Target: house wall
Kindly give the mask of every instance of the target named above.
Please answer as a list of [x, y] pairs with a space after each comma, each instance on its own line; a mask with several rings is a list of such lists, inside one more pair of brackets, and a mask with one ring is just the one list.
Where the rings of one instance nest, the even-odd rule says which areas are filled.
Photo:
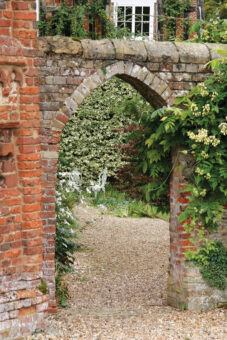
[[31, 332], [44, 325], [43, 321], [48, 304], [48, 296], [44, 294], [37, 288], [40, 284], [42, 275], [43, 248], [42, 223], [40, 216], [41, 206], [41, 184], [39, 127], [40, 123], [39, 108], [38, 70], [37, 49], [37, 35], [34, 23], [36, 16], [35, 1], [6, 1], [0, 0], [0, 7], [0, 339], [7, 338], [16, 339], [18, 335]]

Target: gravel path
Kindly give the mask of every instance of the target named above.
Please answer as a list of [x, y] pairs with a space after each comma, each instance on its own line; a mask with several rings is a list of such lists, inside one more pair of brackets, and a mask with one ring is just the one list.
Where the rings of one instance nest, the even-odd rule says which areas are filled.
[[226, 323], [226, 316], [224, 310], [219, 309], [204, 313], [195, 313], [187, 311], [179, 311], [170, 307], [166, 306], [167, 274], [169, 250], [169, 238], [168, 223], [160, 219], [134, 218], [120, 218], [108, 215], [103, 215], [96, 209], [89, 207], [79, 206], [75, 208], [75, 213], [83, 230], [80, 234], [79, 241], [82, 246], [83, 250], [76, 255], [73, 273], [69, 274], [66, 278], [70, 294], [70, 300], [66, 309], [60, 309], [57, 315], [49, 317], [49, 324], [45, 332], [26, 339], [51, 339], [118, 340], [122, 339], [133, 340], [145, 340], [149, 339], [162, 340], [180, 339], [185, 340], [227, 340]]

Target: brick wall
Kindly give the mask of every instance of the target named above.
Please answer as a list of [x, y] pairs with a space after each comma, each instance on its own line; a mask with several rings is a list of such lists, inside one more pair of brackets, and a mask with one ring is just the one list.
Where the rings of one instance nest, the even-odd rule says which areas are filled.
[[[41, 79], [40, 90], [41, 125], [42, 170], [43, 190], [42, 214], [43, 218], [45, 247], [44, 252], [48, 252], [48, 256], [54, 256], [53, 242], [55, 233], [54, 201], [59, 144], [61, 132], [71, 115], [82, 102], [94, 89], [113, 76], [116, 76], [130, 83], [156, 108], [167, 104], [171, 105], [175, 97], [182, 93], [186, 93], [199, 82], [203, 81], [212, 73], [204, 68], [204, 64], [218, 55], [210, 51], [216, 46], [212, 44], [197, 44], [162, 42], [105, 40], [98, 41], [84, 40], [80, 42], [61, 37], [50, 37], [39, 40], [40, 72]], [[188, 239], [190, 235], [186, 234], [183, 227], [178, 221], [178, 216], [188, 203], [187, 193], [180, 192], [186, 183], [188, 174], [184, 173], [176, 168], [172, 176], [170, 190], [171, 211], [170, 226], [170, 250], [168, 304], [178, 307], [184, 306], [194, 310], [202, 310], [211, 308], [227, 300], [226, 292], [222, 293], [207, 287], [201, 277], [197, 267], [185, 265], [185, 252], [191, 245]], [[54, 265], [51, 259], [44, 262], [44, 271], [45, 279], [50, 285], [52, 298], [54, 298], [54, 283], [53, 279]], [[186, 162], [188, 172], [191, 166], [191, 159], [184, 158], [176, 149], [173, 153], [173, 163], [177, 166]], [[227, 235], [226, 231], [227, 225], [225, 220], [217, 236], [225, 240]], [[179, 156], [176, 162], [176, 152]]]
[[37, 289], [42, 275], [43, 242], [42, 237], [42, 222], [40, 218], [41, 208], [40, 202], [41, 198], [40, 142], [39, 137], [39, 102], [37, 46], [37, 34], [34, 24], [36, 18], [35, 1], [1, 1], [0, 1], [0, 329], [0, 339], [5, 338], [16, 339], [18, 335], [28, 333], [43, 325], [44, 312], [47, 308], [47, 297]]

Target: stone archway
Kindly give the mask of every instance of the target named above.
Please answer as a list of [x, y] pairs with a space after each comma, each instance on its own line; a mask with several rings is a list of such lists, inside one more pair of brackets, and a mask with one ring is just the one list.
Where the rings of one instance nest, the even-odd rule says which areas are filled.
[[[51, 37], [40, 40], [40, 67], [41, 83], [40, 87], [41, 115], [41, 127], [40, 131], [42, 160], [42, 216], [44, 236], [44, 250], [43, 273], [45, 279], [48, 283], [50, 291], [49, 304], [50, 309], [55, 308], [54, 287], [54, 249], [55, 227], [55, 187], [57, 171], [58, 154], [61, 132], [71, 115], [89, 94], [100, 85], [113, 76], [119, 77], [132, 85], [156, 108], [172, 104], [177, 95], [188, 92], [188, 90], [208, 76], [210, 72], [203, 68], [203, 64], [216, 56], [210, 53], [212, 45], [205, 45], [164, 42], [155, 42], [106, 40], [96, 41], [84, 40], [80, 42], [70, 40], [69, 38]], [[171, 211], [170, 226], [170, 254], [168, 292], [168, 304], [178, 307], [184, 307], [194, 310], [211, 308], [219, 301], [223, 301], [223, 296], [216, 290], [207, 287], [201, 277], [198, 269], [185, 263], [185, 253], [190, 243], [182, 225], [178, 221], [178, 216], [187, 204], [188, 196], [181, 191], [187, 179], [181, 170], [173, 169], [170, 187], [170, 207]], [[177, 150], [173, 151], [172, 159], [176, 167], [188, 160]], [[198, 286], [203, 289], [204, 295], [202, 296]]]
[[64, 102], [60, 110], [57, 111], [55, 118], [51, 122], [50, 127], [41, 138], [42, 150], [42, 156], [43, 176], [44, 180], [43, 187], [43, 205], [42, 214], [44, 229], [44, 254], [43, 271], [45, 280], [49, 283], [50, 295], [52, 302], [50, 300], [50, 307], [54, 306], [55, 302], [54, 293], [55, 295], [54, 282], [54, 264], [53, 260], [54, 256], [55, 220], [54, 210], [55, 192], [55, 188], [57, 172], [58, 152], [60, 140], [61, 132], [71, 115], [89, 94], [99, 86], [112, 77], [116, 76], [131, 84], [136, 89], [155, 107], [158, 108], [169, 103], [173, 100], [173, 94], [167, 83], [149, 71], [145, 66], [141, 66], [135, 63], [130, 62], [118, 61], [104, 68], [98, 70], [84, 79], [82, 82]]
[[[50, 291], [50, 306], [55, 303], [54, 292], [54, 264], [53, 260], [54, 256], [55, 220], [54, 210], [55, 190], [55, 184], [57, 173], [58, 152], [60, 140], [61, 132], [71, 115], [89, 94], [96, 88], [112, 77], [116, 76], [124, 80], [133, 86], [156, 108], [172, 103], [174, 96], [167, 83], [152, 73], [146, 67], [130, 62], [118, 61], [106, 67], [98, 70], [84, 79], [81, 83], [64, 102], [61, 108], [56, 114], [55, 119], [52, 120], [49, 129], [41, 139], [42, 147], [42, 160], [44, 180], [43, 191], [43, 205], [42, 214], [44, 229], [44, 256], [43, 271], [45, 280], [48, 282]], [[175, 170], [172, 175], [170, 193], [171, 208], [170, 229], [170, 252], [169, 275], [169, 283], [168, 304], [179, 307], [186, 303], [184, 296], [183, 282], [184, 262], [184, 253], [189, 244], [184, 228], [180, 226], [177, 217], [187, 201], [187, 197], [182, 193], [180, 193], [180, 188], [184, 185], [185, 179], [181, 172]], [[184, 160], [179, 157], [178, 150], [173, 155], [175, 165]]]

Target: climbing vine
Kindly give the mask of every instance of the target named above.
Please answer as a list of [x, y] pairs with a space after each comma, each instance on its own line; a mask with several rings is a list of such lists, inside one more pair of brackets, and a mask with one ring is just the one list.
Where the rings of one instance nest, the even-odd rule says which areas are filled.
[[187, 35], [188, 30], [190, 21], [189, 20], [185, 15], [189, 9], [191, 4], [191, 0], [182, 0], [184, 1], [178, 0], [174, 1], [170, 0], [163, 0], [162, 3], [162, 14], [160, 19], [161, 25], [162, 23], [162, 28], [164, 39], [165, 40], [175, 40], [177, 32], [177, 29], [183, 30], [182, 31], [183, 36]]
[[192, 25], [190, 29], [190, 33], [193, 34], [193, 39], [189, 40], [193, 42], [198, 42], [223, 43], [227, 43], [227, 22], [226, 20], [214, 19], [210, 19], [210, 21], [205, 23], [201, 21], [197, 21], [196, 23]]
[[131, 99], [135, 96], [136, 92], [130, 85], [117, 78], [112, 78], [92, 92], [83, 102], [76, 111], [70, 118], [63, 131], [60, 146], [60, 155], [58, 167], [59, 171], [64, 172], [70, 172], [76, 167], [83, 175], [83, 185], [89, 186], [91, 180], [96, 181], [100, 173], [107, 167], [108, 178], [115, 177], [118, 171], [125, 163], [121, 152], [120, 145], [124, 143], [127, 134], [123, 132], [123, 127], [131, 122], [131, 112], [119, 112], [117, 109], [125, 98]]
[[53, 12], [48, 12], [42, 5], [40, 8], [40, 20], [38, 24], [39, 34], [40, 36], [57, 35], [70, 36], [74, 38], [84, 39], [82, 38], [98, 39], [106, 37], [113, 38], [121, 38], [128, 34], [124, 29], [116, 28], [112, 20], [108, 16], [105, 9], [106, 5], [106, 1], [94, 0], [90, 1], [86, 0], [78, 0], [75, 6], [73, 7], [65, 1], [61, 0], [61, 6], [56, 7]]
[[[191, 234], [191, 244], [197, 246], [203, 242], [203, 248], [199, 247], [197, 251], [191, 251], [187, 252], [187, 258], [202, 267], [201, 271], [203, 276], [210, 284], [223, 289], [226, 285], [226, 270], [227, 254], [217, 242], [209, 241], [206, 235], [216, 230], [221, 220], [223, 210], [226, 203], [227, 189], [227, 118], [226, 114], [227, 104], [227, 64], [215, 62], [215, 74], [194, 88], [188, 95], [181, 96], [176, 99], [173, 107], [164, 107], [151, 113], [149, 111], [138, 114], [139, 122], [144, 128], [132, 133], [131, 138], [138, 137], [138, 165], [144, 172], [152, 177], [154, 181], [147, 184], [144, 188], [148, 200], [168, 196], [170, 175], [172, 170], [170, 160], [171, 149], [181, 147], [181, 152], [192, 156], [194, 161], [194, 169], [189, 179], [189, 183], [184, 190], [190, 193], [188, 206], [179, 217], [179, 221], [185, 226], [185, 230]], [[224, 274], [217, 278], [219, 271]]]

